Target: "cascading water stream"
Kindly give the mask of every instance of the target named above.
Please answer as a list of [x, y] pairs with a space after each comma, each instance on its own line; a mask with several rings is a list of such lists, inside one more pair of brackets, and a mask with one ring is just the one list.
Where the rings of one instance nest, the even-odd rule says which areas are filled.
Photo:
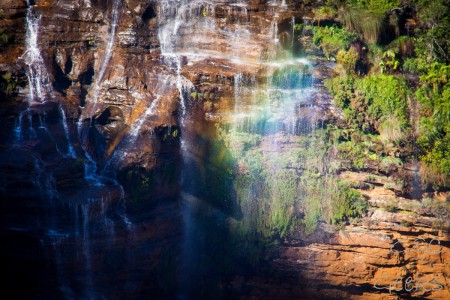
[[[176, 41], [178, 31], [184, 21], [184, 17], [188, 1], [181, 0], [176, 11], [174, 16], [170, 8], [173, 3], [168, 0], [164, 0], [160, 5], [160, 15], [164, 16], [161, 20], [158, 35], [161, 46], [161, 54], [163, 62], [175, 72], [175, 84], [179, 93], [180, 109], [180, 116], [179, 121], [181, 133], [181, 153], [183, 164], [181, 177], [182, 183], [182, 189], [187, 189], [183, 181], [187, 175], [192, 163], [189, 157], [189, 152], [191, 149], [191, 144], [187, 133], [188, 129], [188, 124], [186, 123], [187, 111], [188, 108], [184, 94], [185, 89], [193, 84], [182, 84], [190, 82], [181, 75], [182, 64], [181, 63], [181, 55], [177, 53]], [[196, 261], [195, 252], [196, 254], [196, 248], [193, 242], [193, 235], [196, 230], [194, 218], [194, 208], [182, 195], [183, 244], [182, 249], [182, 263], [181, 272], [183, 277], [181, 285], [179, 288], [178, 298], [183, 299], [188, 298], [190, 293], [190, 280], [188, 274], [194, 271], [193, 265]]]
[[69, 128], [68, 128], [66, 116], [63, 108], [61, 104], [59, 104], [59, 108], [62, 119], [62, 123], [64, 130], [65, 135], [68, 142], [68, 155], [72, 158], [76, 158], [76, 153], [71, 141], [70, 138]]
[[[117, 29], [119, 21], [121, 4], [122, 0], [114, 0], [113, 2], [111, 14], [111, 22], [108, 39], [106, 45], [104, 54], [102, 58], [100, 68], [95, 80], [94, 85], [91, 90], [88, 105], [83, 110], [79, 118], [77, 128], [78, 126], [78, 134], [81, 142], [81, 146], [84, 151], [84, 155], [87, 160], [85, 163], [85, 178], [97, 186], [103, 186], [102, 179], [109, 179], [97, 174], [97, 163], [88, 152], [85, 145], [87, 137], [87, 132], [92, 122], [92, 116], [95, 111], [103, 78], [112, 56], [115, 43]], [[91, 119], [87, 125], [83, 123], [86, 113]]]
[[[28, 114], [30, 130], [30, 137], [35, 139], [35, 135], [32, 123], [32, 118], [30, 108], [54, 99], [53, 90], [48, 72], [38, 44], [39, 30], [39, 24], [41, 19], [41, 15], [35, 11], [35, 5], [28, 0], [27, 3], [28, 7], [26, 17], [26, 51], [21, 57], [26, 66], [26, 72], [29, 84], [28, 101], [29, 105], [28, 109], [20, 114], [18, 120], [15, 130], [16, 141], [16, 145], [20, 145], [23, 136], [22, 132], [23, 118], [24, 113]], [[64, 130], [68, 151], [67, 156], [75, 158], [76, 154], [71, 141], [65, 113], [60, 103], [58, 103], [61, 117], [61, 122]], [[44, 123], [40, 122], [40, 126], [45, 128], [48, 133]]]
[[[179, 93], [180, 108], [179, 121], [181, 132], [181, 154], [183, 159], [182, 178], [182, 194], [181, 201], [182, 205], [183, 237], [181, 273], [184, 273], [178, 297], [182, 299], [189, 298], [192, 292], [193, 279], [187, 274], [194, 273], [199, 269], [195, 264], [200, 264], [198, 253], [201, 247], [195, 242], [198, 238], [197, 233], [202, 230], [198, 223], [196, 202], [188, 200], [196, 198], [191, 193], [196, 190], [195, 172], [195, 163], [193, 156], [196, 141], [191, 140], [193, 122], [189, 117], [189, 99], [185, 95], [187, 90], [194, 87], [182, 75], [183, 65], [213, 57], [226, 59], [233, 63], [245, 65], [247, 63], [242, 58], [242, 53], [248, 52], [246, 46], [252, 37], [252, 33], [249, 29], [247, 22], [249, 18], [245, 3], [234, 3], [228, 10], [228, 14], [236, 14], [234, 8], [239, 7], [238, 11], [244, 11], [244, 18], [234, 18], [238, 22], [229, 27], [219, 28], [214, 23], [210, 24], [208, 20], [210, 12], [214, 12], [214, 8], [202, 5], [207, 2], [182, 0], [178, 1], [165, 0], [159, 3], [159, 28], [158, 35], [163, 63], [175, 74], [175, 85]], [[252, 128], [258, 128], [263, 134], [268, 135], [278, 131], [275, 126], [262, 127], [248, 121], [247, 111], [250, 116], [261, 111], [256, 98], [262, 95], [267, 98], [265, 110], [274, 119], [273, 124], [277, 125], [288, 114], [290, 118], [295, 111], [294, 100], [290, 98], [283, 104], [279, 98], [289, 93], [282, 93], [281, 89], [269, 79], [264, 87], [259, 86], [254, 78], [248, 78], [242, 73], [238, 73], [234, 76], [235, 92], [235, 107], [234, 111], [238, 118], [247, 118], [247, 124]], [[227, 38], [223, 41], [228, 44], [227, 50], [218, 54], [201, 44], [197, 45], [195, 36], [187, 41], [183, 40], [184, 35], [201, 30], [205, 36], [212, 30]], [[269, 31], [264, 33], [272, 43], [268, 48], [275, 50], [268, 54], [276, 54], [281, 47], [278, 24], [280, 17], [277, 11], [285, 11], [287, 6], [284, 1], [274, 5], [276, 11], [273, 17]], [[199, 15], [195, 15], [192, 8], [197, 6], [204, 7]], [[267, 66], [270, 72], [275, 73], [278, 66]], [[291, 132], [295, 132], [295, 124], [286, 129]], [[255, 93], [249, 84], [258, 88], [259, 92]], [[298, 74], [293, 76], [302, 77], [302, 70], [297, 70]], [[253, 59], [252, 63], [264, 64], [265, 62], [257, 61]], [[290, 108], [285, 111], [277, 106], [284, 106]], [[238, 121], [240, 129], [247, 127]], [[293, 64], [297, 62], [284, 62], [279, 65], [288, 64]], [[271, 89], [277, 95], [277, 99], [271, 93]], [[241, 93], [248, 95], [241, 99]], [[277, 100], [281, 104], [274, 105]]]
[[[98, 247], [95, 238], [101, 237], [107, 245], [112, 246], [117, 223], [108, 217], [108, 213], [115, 208], [115, 217], [119, 217], [128, 232], [132, 226], [125, 212], [124, 190], [117, 180], [103, 176], [97, 175], [97, 163], [86, 150], [85, 155], [87, 162], [85, 166], [85, 177], [90, 184], [83, 187], [82, 191], [71, 192], [69, 200], [65, 199], [63, 192], [59, 193], [56, 189], [57, 183], [55, 179], [47, 169], [45, 161], [38, 157], [34, 157], [33, 183], [40, 192], [40, 197], [45, 200], [60, 200], [47, 203], [49, 211], [44, 222], [51, 220], [49, 224], [42, 225], [46, 230], [44, 239], [60, 229], [65, 232], [66, 238], [52, 248], [58, 256], [48, 259], [55, 263], [58, 277], [69, 277], [65, 272], [73, 272], [69, 268], [70, 262], [62, 258], [60, 253], [69, 242], [75, 253], [73, 259], [81, 259], [79, 272], [80, 276], [76, 283], [68, 280], [60, 283], [60, 291], [70, 298], [79, 297], [89, 299], [97, 298], [98, 292], [96, 285], [97, 275], [94, 270], [96, 262], [94, 258], [94, 248]], [[20, 148], [28, 139], [37, 139], [45, 133], [49, 139], [55, 142], [56, 151], [60, 154], [60, 148], [52, 133], [54, 127], [46, 126], [46, 113], [40, 113], [41, 109], [45, 111], [48, 106], [58, 114], [61, 125], [60, 129], [67, 141], [67, 154], [62, 154], [62, 158], [76, 158], [76, 152], [70, 138], [70, 130], [63, 107], [60, 102], [55, 106], [49, 105], [56, 101], [49, 74], [39, 47], [39, 37], [41, 17], [37, 6], [27, 0], [28, 8], [26, 19], [26, 50], [20, 59], [25, 63], [29, 85], [28, 100], [29, 107], [19, 115], [14, 133], [16, 138], [15, 145]], [[113, 4], [111, 35], [106, 46], [105, 53], [99, 73], [92, 92], [94, 102], [89, 113], [93, 113], [103, 78], [108, 64], [112, 55], [118, 23], [121, 1], [117, 0]], [[67, 228], [67, 221], [62, 222], [58, 220], [57, 211], [51, 211], [56, 208], [61, 210], [61, 216], [69, 209], [75, 216], [72, 220], [76, 228]], [[116, 200], [116, 194], [119, 199], [116, 206], [110, 205]], [[82, 295], [73, 295], [79, 292], [81, 285]], [[38, 121], [38, 126], [34, 128], [33, 123]]]
[[[96, 105], [98, 100], [100, 88], [103, 81], [103, 78], [112, 56], [115, 43], [117, 29], [119, 21], [121, 4], [123, 0], [113, 0], [113, 3], [111, 15], [111, 24], [109, 32], [109, 37], [105, 48], [105, 52], [102, 58], [102, 63], [92, 89], [90, 97], [91, 107], [88, 112], [88, 115], [91, 116], [95, 111]], [[82, 119], [80, 116], [80, 120]]]
[[28, 8], [26, 18], [27, 27], [26, 30], [26, 52], [21, 56], [27, 67], [27, 75], [29, 83], [29, 93], [28, 100], [31, 105], [35, 102], [41, 103], [53, 97], [53, 90], [51, 86], [49, 76], [38, 44], [39, 28], [41, 17], [35, 10], [35, 6], [28, 0], [27, 1]]

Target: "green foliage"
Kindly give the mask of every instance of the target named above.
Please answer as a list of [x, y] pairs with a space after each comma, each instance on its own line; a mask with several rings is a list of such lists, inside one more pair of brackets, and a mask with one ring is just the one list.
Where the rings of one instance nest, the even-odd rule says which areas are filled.
[[366, 42], [374, 44], [378, 42], [380, 38], [382, 31], [384, 23], [384, 13], [374, 13], [374, 12], [361, 9], [355, 9], [351, 8], [342, 12], [341, 21], [349, 31], [355, 32], [362, 36]]
[[7, 33], [6, 33], [2, 30], [0, 30], [0, 45], [7, 45], [9, 41], [9, 37]]
[[354, 189], [350, 187], [342, 181], [337, 181], [334, 185], [334, 191], [331, 191], [332, 201], [333, 205], [329, 206], [328, 221], [329, 223], [336, 224], [341, 221], [360, 216], [365, 214], [368, 206], [361, 193]]
[[388, 51], [390, 50], [393, 51], [397, 59], [402, 60], [413, 57], [414, 55], [414, 49], [415, 47], [414, 42], [414, 38], [407, 36], [400, 36], [394, 40], [388, 45], [386, 46], [385, 50]]
[[450, 186], [450, 87], [450, 66], [433, 62], [426, 70], [422, 70], [423, 74], [420, 78], [421, 85], [416, 92], [416, 97], [422, 106], [420, 114], [419, 133], [419, 137], [417, 141], [423, 152], [421, 158], [424, 163], [422, 170], [423, 178], [425, 182], [433, 184], [437, 189], [441, 186]]
[[320, 22], [320, 20], [329, 20], [334, 18], [337, 14], [336, 10], [333, 7], [329, 6], [321, 6], [313, 11], [314, 15], [314, 18]]
[[398, 123], [398, 130], [405, 130], [408, 126], [407, 88], [403, 79], [390, 75], [374, 75], [361, 78], [334, 78], [324, 83], [333, 95], [335, 104], [343, 109], [345, 119], [349, 125], [359, 129], [364, 132], [369, 133], [379, 132], [378, 128], [385, 121], [395, 117]]
[[203, 93], [194, 91], [195, 92], [193, 92], [190, 94], [191, 98], [196, 100], [198, 101], [204, 98], [204, 94]]
[[399, 61], [396, 57], [395, 51], [391, 50], [387, 50], [389, 51], [384, 52], [382, 56], [382, 61], [378, 64], [380, 64], [381, 73], [386, 73], [388, 74], [398, 70], [399, 66]]
[[422, 203], [421, 213], [424, 214], [430, 214], [439, 219], [443, 221], [448, 222], [450, 219], [450, 202], [446, 201], [447, 202], [443, 201], [433, 198], [426, 198], [424, 199], [423, 199], [421, 205]]
[[348, 51], [340, 50], [338, 51], [336, 59], [338, 64], [341, 66], [344, 71], [344, 75], [354, 75], [355, 73], [356, 64], [359, 58], [358, 54], [354, 48], [350, 48]]
[[299, 32], [303, 31], [304, 27], [304, 24], [295, 24], [294, 26], [294, 30], [295, 32]]
[[305, 216], [302, 222], [305, 227], [305, 233], [309, 234], [314, 232], [320, 220], [324, 221], [330, 224], [337, 224], [365, 215], [368, 207], [367, 203], [364, 198], [359, 192], [352, 188], [345, 182], [338, 179], [332, 176], [325, 176], [317, 179], [303, 182], [302, 189], [306, 191], [304, 203], [304, 210]]
[[236, 158], [238, 168], [234, 182], [237, 197], [244, 215], [240, 231], [244, 234], [257, 234], [268, 238], [278, 236], [283, 237], [302, 228], [305, 233], [310, 234], [314, 232], [320, 222], [327, 222], [335, 224], [365, 214], [363, 199], [352, 189], [331, 176], [325, 175], [334, 172], [333, 163], [327, 159], [327, 141], [322, 130], [309, 135], [296, 137], [296, 144], [294, 148], [288, 148], [275, 156], [270, 152], [261, 151], [264, 142], [261, 136], [232, 130], [221, 134], [230, 150]]
[[401, 0], [347, 0], [346, 2], [349, 7], [352, 8], [366, 9], [367, 10], [380, 13], [384, 13], [392, 9], [400, 6], [401, 2]]
[[450, 41], [450, 31], [448, 30], [450, 27], [450, 9], [448, 0], [420, 0], [417, 4], [418, 16], [421, 22], [420, 34], [416, 42], [417, 46], [417, 55], [429, 62], [439, 61], [440, 62], [448, 62], [449, 58], [448, 56]]
[[229, 148], [233, 156], [239, 157], [245, 153], [243, 152], [250, 150], [250, 149], [259, 145], [261, 141], [261, 136], [257, 134], [253, 134], [232, 130], [228, 132], [220, 131], [221, 138], [225, 141], [225, 145]]
[[357, 35], [346, 30], [335, 26], [329, 27], [315, 27], [314, 32], [313, 43], [318, 46], [320, 46], [327, 58], [330, 59], [334, 58], [337, 54], [339, 50], [348, 50], [351, 43], [357, 40]]
[[207, 111], [211, 111], [213, 107], [213, 103], [210, 101], [205, 101], [203, 107], [204, 105], [204, 110]]
[[15, 90], [18, 84], [18, 79], [15, 77], [10, 73], [5, 73], [1, 75], [0, 82], [0, 90], [4, 92], [7, 95], [11, 95]]

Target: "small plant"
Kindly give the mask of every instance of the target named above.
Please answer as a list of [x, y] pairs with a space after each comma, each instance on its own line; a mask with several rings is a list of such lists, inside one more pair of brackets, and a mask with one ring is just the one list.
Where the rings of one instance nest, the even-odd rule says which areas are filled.
[[381, 208], [388, 212], [392, 212], [390, 213], [396, 212], [398, 208], [399, 200], [394, 198], [395, 199], [387, 199], [381, 204]]
[[344, 29], [333, 26], [329, 27], [315, 27], [314, 30], [313, 43], [316, 45], [321, 47], [327, 59], [334, 60], [339, 50], [348, 50], [351, 43], [357, 40], [357, 35], [348, 31]]
[[5, 73], [1, 76], [0, 81], [0, 89], [7, 95], [11, 95], [14, 91], [16, 88], [18, 84], [18, 80], [15, 76], [14, 78], [11, 73]]
[[329, 20], [335, 18], [337, 14], [336, 10], [332, 7], [328, 6], [322, 6], [312, 12], [314, 13], [314, 18], [315, 19], [318, 21], [318, 26], [320, 26], [320, 21], [325, 20]]
[[7, 33], [0, 29], [0, 45], [7, 45], [9, 41], [10, 38], [9, 37]]
[[336, 59], [337, 63], [342, 67], [344, 71], [344, 75], [354, 75], [355, 71], [356, 64], [359, 58], [359, 54], [357, 52], [354, 48], [351, 48], [347, 51], [343, 50], [339, 50], [337, 54]]
[[203, 105], [204, 109], [204, 110], [208, 112], [212, 110], [213, 106], [213, 103], [210, 101], [205, 101]]
[[392, 73], [398, 70], [399, 66], [399, 61], [396, 56], [396, 54], [393, 50], [389, 50], [385, 52], [384, 52], [382, 56], [382, 61], [379, 63], [380, 67], [381, 73], [385, 73], [387, 74]]

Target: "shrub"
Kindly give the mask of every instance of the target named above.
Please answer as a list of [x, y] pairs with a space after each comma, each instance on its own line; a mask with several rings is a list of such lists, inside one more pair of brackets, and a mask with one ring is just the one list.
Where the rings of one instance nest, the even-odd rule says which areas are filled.
[[336, 10], [332, 7], [328, 6], [321, 6], [313, 11], [314, 15], [314, 19], [318, 20], [319, 27], [320, 25], [320, 21], [323, 20], [329, 20], [334, 18], [337, 14]]
[[334, 97], [335, 104], [343, 109], [347, 123], [352, 126], [366, 132], [378, 132], [379, 127], [390, 118], [395, 118], [397, 123], [398, 131], [402, 131], [408, 127], [408, 110], [406, 98], [407, 90], [404, 80], [390, 75], [373, 75], [362, 78], [335, 78], [325, 81], [326, 87], [330, 90]]
[[295, 230], [303, 229], [306, 234], [313, 233], [321, 221], [336, 224], [358, 216], [364, 215], [366, 207], [364, 199], [359, 193], [334, 177], [325, 174], [335, 172], [330, 169], [330, 163], [327, 157], [326, 140], [322, 131], [317, 131], [306, 136], [297, 137], [297, 147], [293, 149], [287, 148], [279, 155], [275, 155], [271, 152], [261, 151], [259, 146], [263, 137], [230, 130], [222, 133], [225, 143], [237, 161], [238, 168], [234, 182], [234, 188], [244, 216], [242, 234], [255, 234], [267, 237], [283, 237], [290, 234]]
[[0, 90], [6, 94], [7, 95], [11, 95], [15, 90], [18, 85], [18, 80], [17, 78], [12, 76], [11, 73], [4, 73], [0, 78]]
[[402, 129], [402, 125], [400, 120], [395, 116], [389, 116], [391, 117], [384, 118], [384, 119], [380, 124], [378, 128], [382, 141], [386, 143], [393, 142], [399, 144], [405, 137], [404, 131]]
[[367, 9], [371, 11], [377, 11], [381, 13], [387, 12], [388, 11], [399, 6], [402, 2], [399, 0], [351, 0], [347, 1], [347, 3], [350, 7], [356, 8]]
[[384, 14], [375, 14], [372, 12], [366, 10], [356, 9], [351, 9], [343, 12], [342, 14], [341, 21], [345, 26], [347, 30], [351, 31], [356, 32], [361, 36], [369, 43], [373, 44], [378, 42], [380, 38], [382, 31], [384, 20]]
[[351, 43], [357, 40], [357, 35], [346, 30], [342, 28], [332, 26], [330, 27], [315, 27], [314, 32], [313, 43], [316, 45], [321, 47], [324, 53], [329, 60], [335, 58], [339, 50], [348, 50]]
[[338, 51], [336, 59], [338, 64], [341, 65], [344, 71], [344, 75], [352, 75], [355, 73], [355, 69], [358, 58], [359, 60], [359, 56], [358, 54], [354, 48], [350, 48], [348, 51], [340, 50]]
[[391, 50], [387, 50], [389, 51], [384, 52], [382, 56], [382, 60], [380, 64], [381, 73], [385, 73], [388, 74], [398, 70], [399, 66], [399, 61], [396, 57], [395, 51]]
[[450, 87], [450, 66], [437, 63], [433, 63], [423, 70], [420, 79], [421, 86], [416, 90], [416, 96], [422, 106], [420, 113], [419, 132], [419, 137], [417, 141], [423, 152], [421, 158], [424, 164], [421, 169], [424, 182], [429, 183], [434, 185], [436, 189], [450, 186]]

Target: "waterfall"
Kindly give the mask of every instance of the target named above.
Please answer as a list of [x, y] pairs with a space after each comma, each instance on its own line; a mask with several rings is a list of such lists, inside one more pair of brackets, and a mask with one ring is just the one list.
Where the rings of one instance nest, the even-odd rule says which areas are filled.
[[137, 137], [139, 132], [147, 117], [154, 114], [158, 103], [160, 98], [160, 95], [153, 100], [151, 104], [147, 109], [136, 121], [132, 126], [132, 127], [129, 133], [130, 136], [134, 137], [134, 142]]
[[59, 102], [59, 107], [60, 113], [62, 117], [62, 123], [64, 130], [65, 135], [68, 143], [68, 155], [72, 158], [76, 158], [76, 153], [71, 141], [70, 137], [69, 128], [68, 128], [66, 116], [63, 108], [61, 104]]
[[[90, 103], [90, 108], [87, 114], [91, 117], [94, 112], [96, 107], [103, 78], [112, 56], [115, 42], [117, 29], [119, 22], [121, 4], [121, 0], [114, 0], [111, 13], [111, 23], [104, 54], [102, 58], [100, 68], [95, 80], [94, 85], [91, 90]], [[90, 181], [96, 186], [103, 186], [102, 179], [105, 178], [97, 174], [97, 163], [88, 152], [85, 145], [89, 128], [85, 128], [83, 122], [86, 109], [84, 109], [81, 114], [78, 121], [78, 134], [81, 142], [81, 146], [84, 151], [84, 155], [87, 160], [85, 163], [85, 178]], [[88, 126], [90, 126], [93, 120], [91, 120]]]
[[270, 36], [272, 39], [274, 44], [278, 44], [279, 43], [278, 32], [278, 14], [276, 14], [272, 20], [270, 28]]
[[[28, 7], [26, 17], [26, 48], [25, 52], [21, 57], [26, 66], [26, 72], [29, 84], [28, 101], [30, 105], [28, 109], [20, 114], [18, 120], [15, 130], [16, 146], [21, 144], [23, 136], [22, 131], [23, 115], [28, 113], [29, 122], [30, 138], [37, 138], [32, 123], [32, 116], [30, 111], [30, 107], [46, 102], [54, 98], [53, 90], [48, 72], [38, 44], [39, 32], [39, 24], [42, 16], [35, 11], [35, 5], [29, 0], [27, 0]], [[63, 128], [67, 144], [67, 156], [75, 158], [76, 154], [71, 141], [65, 113], [59, 102], [59, 107], [61, 118], [61, 124]], [[48, 132], [49, 132], [44, 123], [40, 122], [40, 126]]]
[[55, 183], [54, 179], [51, 175], [47, 173], [45, 169], [45, 165], [36, 158], [34, 158], [34, 171], [33, 182], [34, 186], [38, 188], [40, 195], [43, 199], [53, 199], [58, 197], [58, 194], [55, 188]]
[[235, 100], [234, 107], [234, 113], [235, 115], [239, 113], [241, 108], [240, 105], [240, 96], [242, 95], [243, 91], [242, 92], [243, 80], [243, 74], [239, 72], [234, 77], [234, 96]]
[[291, 51], [294, 52], [295, 44], [295, 18], [293, 15], [291, 22], [292, 26], [291, 37]]
[[31, 4], [30, 0], [27, 0], [28, 9], [26, 16], [26, 52], [21, 56], [26, 65], [27, 74], [29, 85], [29, 94], [28, 99], [30, 103], [38, 102], [43, 102], [53, 97], [53, 89], [52, 89], [49, 77], [38, 43], [39, 29], [39, 25], [41, 18], [40, 14], [36, 13], [33, 4]]
[[[170, 8], [173, 3], [168, 0], [164, 0], [160, 5], [160, 15], [164, 16], [161, 20], [158, 35], [160, 43], [162, 60], [175, 74], [175, 85], [179, 92], [180, 112], [180, 129], [182, 133], [181, 138], [181, 152], [183, 163], [182, 174], [181, 176], [183, 181], [188, 172], [189, 166], [191, 162], [189, 158], [190, 143], [188, 139], [186, 119], [188, 109], [184, 93], [186, 87], [183, 83], [189, 82], [181, 74], [182, 65], [180, 55], [177, 53], [176, 44], [177, 33], [184, 20], [183, 18], [188, 2], [184, 0], [180, 1], [174, 15], [171, 12]], [[182, 265], [181, 269], [184, 280], [182, 280], [183, 284], [178, 288], [180, 289], [178, 298], [185, 299], [189, 294], [189, 278], [185, 276], [192, 272], [195, 259], [193, 256], [195, 252], [195, 246], [192, 242], [192, 236], [195, 229], [195, 223], [193, 219], [193, 207], [186, 201], [185, 197], [182, 197], [183, 244], [182, 251]]]
[[83, 247], [83, 252], [85, 263], [85, 296], [92, 299], [93, 293], [93, 277], [91, 249], [90, 224], [90, 204], [86, 204], [81, 206], [82, 216], [82, 228], [81, 233], [82, 231]]
[[[91, 104], [92, 105], [89, 111], [90, 117], [95, 110], [97, 103], [101, 86], [105, 72], [109, 64], [113, 51], [115, 43], [117, 27], [119, 22], [121, 3], [122, 0], [113, 0], [113, 3], [111, 15], [111, 22], [108, 40], [106, 45], [104, 54], [101, 61], [101, 65], [98, 73], [96, 76], [95, 82], [91, 92], [92, 94], [90, 98]], [[80, 120], [82, 119], [80, 116]]]

